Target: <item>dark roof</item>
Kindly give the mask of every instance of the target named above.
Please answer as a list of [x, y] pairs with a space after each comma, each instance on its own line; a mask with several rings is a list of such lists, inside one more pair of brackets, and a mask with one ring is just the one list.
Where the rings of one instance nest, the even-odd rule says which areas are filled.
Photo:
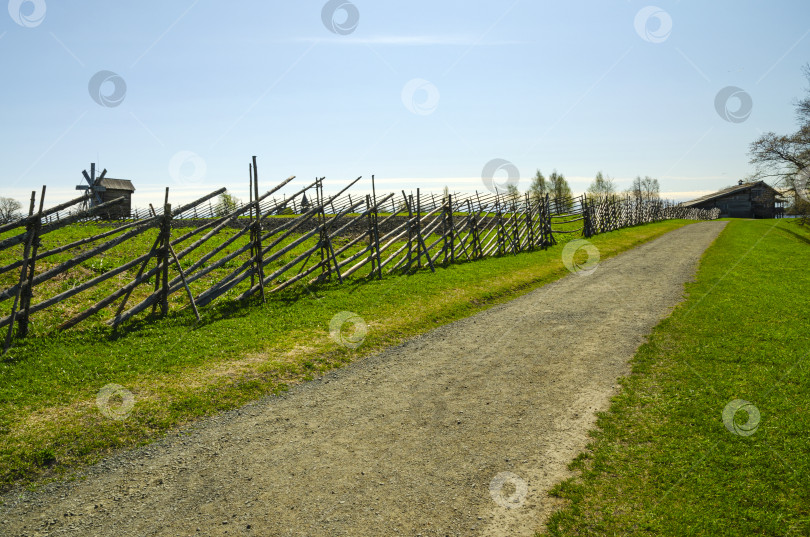
[[757, 182], [744, 183], [740, 185], [735, 185], [707, 195], [682, 203], [681, 205], [686, 207], [695, 205], [718, 198], [723, 197], [758, 186], [764, 186], [771, 190], [777, 195], [780, 193], [763, 181], [755, 181]]
[[123, 190], [131, 192], [135, 192], [135, 188], [130, 180], [122, 179], [109, 178], [105, 177], [99, 181], [99, 184], [109, 190]]

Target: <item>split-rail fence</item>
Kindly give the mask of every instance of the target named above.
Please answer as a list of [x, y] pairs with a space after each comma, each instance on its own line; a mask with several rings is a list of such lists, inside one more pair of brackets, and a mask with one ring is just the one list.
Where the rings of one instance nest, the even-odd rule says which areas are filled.
[[[241, 301], [257, 296], [259, 300], [298, 283], [314, 284], [328, 280], [342, 282], [352, 277], [382, 278], [383, 274], [425, 268], [434, 271], [439, 265], [548, 248], [562, 235], [587, 237], [630, 226], [673, 218], [716, 219], [717, 212], [685, 208], [667, 201], [611, 197], [597, 200], [585, 196], [561, 198], [501, 193], [450, 194], [390, 193], [378, 197], [372, 176], [372, 194], [351, 197], [348, 191], [362, 179], [356, 178], [334, 194], [325, 195], [323, 177], [278, 200], [278, 193], [295, 178], [288, 178], [260, 195], [255, 156], [250, 167], [250, 201], [226, 211], [214, 201], [227, 190], [223, 188], [177, 208], [170, 205], [168, 187], [163, 206], [98, 229], [98, 233], [42, 250], [43, 237], [73, 224], [100, 222], [108, 208], [122, 202], [122, 198], [87, 208], [85, 195], [45, 210], [45, 186], [38, 199], [33, 191], [26, 217], [0, 226], [0, 253], [16, 247], [21, 254], [0, 267], [0, 274], [18, 274], [0, 294], [8, 314], [0, 318], [0, 328], [5, 327], [4, 350], [8, 349], [14, 336], [21, 338], [29, 334], [31, 316], [69, 301], [115, 277], [124, 280], [113, 292], [65, 318], [57, 329], [66, 330], [92, 317], [105, 317], [104, 322], [114, 327], [148, 310], [166, 315], [170, 297], [179, 293], [199, 320], [199, 309], [226, 295]], [[124, 247], [148, 232], [157, 233], [148, 251], [130, 251], [127, 261], [54, 294], [42, 294], [36, 302], [38, 287], [117, 247]], [[68, 252], [68, 259], [37, 270], [49, 258]], [[193, 282], [206, 282], [204, 288], [192, 291]], [[141, 291], [131, 304], [136, 289]]]

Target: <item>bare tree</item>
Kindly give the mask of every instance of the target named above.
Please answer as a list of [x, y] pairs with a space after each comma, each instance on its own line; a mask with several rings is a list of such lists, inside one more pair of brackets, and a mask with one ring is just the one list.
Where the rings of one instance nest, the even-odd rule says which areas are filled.
[[658, 179], [646, 176], [640, 180], [640, 185], [641, 199], [644, 201], [653, 201], [660, 198], [660, 187]]
[[[756, 166], [755, 179], [771, 178], [775, 180], [774, 186], [780, 189], [794, 200], [791, 210], [802, 216], [803, 223], [810, 217], [810, 88], [808, 88], [808, 95], [795, 103], [796, 117], [799, 124], [799, 130], [789, 135], [779, 135], [773, 132], [766, 133], [752, 143], [749, 148], [750, 162]], [[810, 63], [803, 68], [805, 76], [810, 83]]]
[[0, 223], [8, 223], [19, 218], [19, 212], [23, 205], [18, 201], [12, 198], [4, 197], [0, 197]]
[[637, 200], [644, 201], [652, 201], [660, 199], [660, 185], [658, 179], [647, 176], [643, 177], [637, 176], [633, 181], [631, 188], [626, 192], [632, 197]]

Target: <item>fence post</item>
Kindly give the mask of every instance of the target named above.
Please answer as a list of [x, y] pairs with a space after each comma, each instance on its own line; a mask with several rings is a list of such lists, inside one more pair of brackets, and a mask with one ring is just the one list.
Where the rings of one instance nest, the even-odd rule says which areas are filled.
[[555, 245], [556, 241], [553, 234], [552, 225], [552, 215], [550, 199], [549, 195], [547, 192], [545, 202], [545, 221], [546, 235], [548, 239], [547, 244], [549, 246]]
[[[373, 207], [371, 216], [372, 218], [372, 224], [374, 245], [377, 262], [377, 267], [378, 279], [382, 279], [381, 264], [380, 242], [379, 231], [378, 210], [377, 203], [375, 179], [375, 175], [372, 174], [372, 193]], [[393, 203], [393, 195], [392, 197], [392, 205]]]
[[404, 191], [402, 191], [408, 211], [408, 243], [407, 260], [406, 271], [409, 270], [412, 262], [412, 254], [413, 232], [413, 221], [412, 198], [410, 199], [406, 195]]
[[161, 272], [159, 276], [162, 280], [161, 285], [160, 306], [162, 315], [167, 315], [169, 307], [168, 303], [169, 281], [168, 275], [169, 267], [169, 253], [171, 238], [171, 222], [172, 218], [171, 209], [171, 204], [166, 203], [164, 206], [164, 216], [161, 231], [162, 237], [161, 260]]
[[587, 199], [583, 194], [582, 202], [583, 224], [583, 236], [588, 239], [591, 236], [589, 226], [589, 218], [588, 203]]
[[[7, 352], [10, 346], [11, 338], [13, 332], [18, 305], [19, 305], [25, 281], [26, 274], [31, 246], [33, 239], [33, 233], [30, 229], [27, 234], [23, 255], [23, 263], [19, 280], [19, 286], [11, 310], [9, 326], [4, 345], [3, 354]], [[35, 204], [36, 192], [32, 190], [29, 211], [29, 217], [33, 215]]]
[[[253, 155], [252, 160], [253, 179], [252, 182], [253, 190], [252, 195], [253, 201], [256, 205], [255, 210], [255, 219], [252, 225], [253, 238], [252, 242], [255, 253], [254, 261], [255, 265], [254, 271], [258, 274], [261, 297], [264, 304], [266, 301], [264, 286], [264, 282], [263, 261], [261, 224], [259, 207], [257, 157]], [[254, 213], [253, 208], [251, 208], [251, 213]]]
[[[421, 240], [421, 199], [420, 190], [421, 189], [417, 188], [416, 207], [416, 227], [418, 240], [422, 241]], [[422, 267], [421, 245], [417, 243], [417, 267], [420, 268]]]
[[496, 192], [495, 197], [496, 195], [496, 235], [497, 249], [498, 255], [503, 255], [504, 251], [504, 230], [502, 214], [500, 203], [500, 195]]
[[29, 313], [31, 301], [33, 293], [33, 283], [37, 254], [41, 242], [39, 236], [42, 224], [42, 217], [46, 187], [43, 185], [39, 204], [38, 217], [29, 227], [32, 234], [32, 249], [27, 272], [27, 277], [24, 289], [22, 291], [20, 308], [22, 312], [18, 322], [19, 332], [19, 337], [27, 337], [29, 328]]
[[450, 259], [452, 264], [455, 260], [455, 249], [454, 245], [456, 233], [455, 232], [455, 226], [453, 214], [453, 204], [452, 195], [448, 193], [448, 213], [449, 221], [450, 243]]
[[369, 276], [373, 276], [377, 270], [377, 266], [375, 252], [375, 236], [373, 228], [372, 206], [371, 197], [370, 195], [366, 195], [367, 230], [368, 240], [368, 249], [371, 266], [371, 270]]

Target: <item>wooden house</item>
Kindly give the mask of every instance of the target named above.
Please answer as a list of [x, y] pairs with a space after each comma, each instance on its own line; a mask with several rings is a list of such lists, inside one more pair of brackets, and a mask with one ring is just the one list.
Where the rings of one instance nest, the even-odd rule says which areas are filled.
[[781, 197], [779, 192], [763, 181], [746, 183], [741, 180], [738, 185], [726, 188], [719, 191], [681, 204], [682, 206], [703, 209], [711, 209], [716, 208], [720, 209], [720, 217], [745, 218], [780, 218], [784, 216], [786, 200]]
[[103, 187], [104, 191], [98, 191], [102, 203], [110, 201], [120, 197], [124, 197], [124, 202], [111, 207], [104, 213], [104, 217], [110, 219], [126, 218], [130, 216], [132, 207], [131, 200], [132, 193], [135, 191], [135, 187], [130, 180], [122, 179], [117, 179], [105, 177], [96, 181], [97, 185]]

